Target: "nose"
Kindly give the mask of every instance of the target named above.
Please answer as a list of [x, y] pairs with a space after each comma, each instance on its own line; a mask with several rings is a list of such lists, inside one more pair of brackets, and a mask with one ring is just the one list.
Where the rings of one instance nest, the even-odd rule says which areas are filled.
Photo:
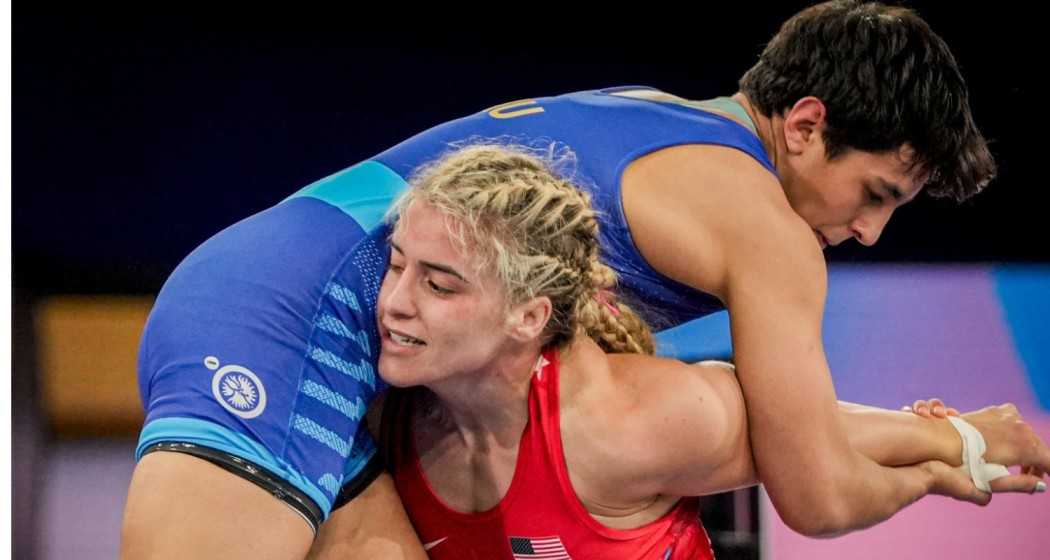
[[388, 269], [383, 281], [380, 292], [380, 302], [386, 313], [398, 318], [413, 317], [416, 313], [416, 305], [412, 287], [413, 283], [407, 270], [403, 270], [399, 273]]
[[854, 219], [850, 226], [853, 235], [861, 244], [869, 247], [876, 244], [892, 215], [895, 207], [888, 205], [882, 207], [869, 209], [863, 212]]

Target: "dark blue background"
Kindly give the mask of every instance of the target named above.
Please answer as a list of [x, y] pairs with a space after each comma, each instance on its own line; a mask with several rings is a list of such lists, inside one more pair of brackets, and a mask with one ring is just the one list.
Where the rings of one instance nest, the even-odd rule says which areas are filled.
[[[155, 292], [178, 261], [204, 239], [227, 225], [275, 203], [303, 185], [371, 155], [434, 124], [509, 100], [613, 85], [646, 83], [692, 99], [728, 94], [780, 23], [805, 3], [782, 2], [770, 7], [748, 2], [713, 13], [663, 13], [657, 18], [637, 16], [625, 8], [610, 21], [551, 22], [551, 26], [431, 25], [403, 25], [394, 34], [373, 22], [381, 19], [334, 17], [261, 24], [242, 18], [233, 23], [200, 16], [83, 13], [17, 4], [13, 16], [13, 237], [16, 295], [67, 292]], [[1044, 19], [1005, 2], [969, 11], [952, 2], [912, 3], [952, 46], [970, 85], [976, 120], [993, 143], [1001, 168], [1000, 179], [973, 201], [962, 205], [923, 198], [901, 211], [876, 249], [838, 248], [828, 253], [832, 261], [1050, 261], [1045, 230], [1047, 196], [1042, 162], [1045, 103], [1041, 80], [1046, 66], [1038, 22]]]

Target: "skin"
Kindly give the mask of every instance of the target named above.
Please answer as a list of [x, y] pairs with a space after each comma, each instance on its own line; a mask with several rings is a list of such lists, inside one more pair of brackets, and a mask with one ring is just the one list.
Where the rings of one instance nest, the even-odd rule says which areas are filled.
[[[659, 150], [630, 164], [622, 177], [622, 201], [634, 241], [644, 258], [660, 273], [722, 299], [730, 311], [738, 379], [747, 407], [749, 437], [757, 471], [787, 525], [805, 534], [829, 534], [872, 523], [912, 501], [929, 487], [928, 473], [885, 468], [853, 447], [838, 417], [839, 409], [821, 343], [820, 329], [826, 292], [826, 274], [821, 247], [854, 238], [867, 245], [874, 244], [897, 207], [917, 195], [925, 178], [910, 172], [908, 146], [885, 153], [848, 152], [828, 161], [822, 144], [827, 112], [818, 98], [805, 97], [783, 114], [764, 116], [753, 109], [742, 94], [734, 96], [745, 107], [777, 169], [779, 180], [748, 156], [725, 147], [688, 145]], [[142, 480], [170, 489], [179, 477], [174, 471], [186, 462], [160, 453], [133, 479], [125, 521], [126, 558], [137, 557], [136, 550], [157, 550], [171, 542], [157, 527], [172, 521], [167, 510], [146, 496]], [[275, 500], [269, 515], [252, 523], [245, 538], [282, 534], [290, 547], [288, 558], [297, 558], [309, 539]], [[221, 474], [208, 485], [196, 485], [201, 478], [188, 479], [183, 493], [170, 496], [171, 500], [206, 492], [238, 500], [244, 490], [236, 477]], [[180, 520], [188, 530], [215, 530], [219, 536], [228, 528], [213, 509], [182, 505], [186, 512]], [[1042, 448], [1031, 447], [1002, 454], [1023, 464], [1027, 475], [1043, 475], [1049, 463]], [[358, 527], [364, 514], [358, 507], [344, 507], [334, 513], [328, 527]], [[461, 367], [493, 355], [497, 347], [477, 347]], [[396, 507], [397, 497], [379, 487], [389, 507]], [[798, 469], [776, 468], [788, 460], [797, 461]], [[196, 474], [209, 465], [202, 461], [189, 472]], [[409, 543], [415, 536], [393, 534]], [[787, 416], [798, 420], [789, 424], [780, 421]]]
[[[510, 487], [517, 458], [517, 445], [526, 426], [529, 382], [544, 341], [542, 326], [549, 317], [550, 301], [541, 296], [509, 307], [500, 297], [502, 290], [494, 274], [485, 274], [449, 238], [447, 220], [437, 211], [417, 201], [393, 236], [394, 253], [380, 293], [379, 316], [386, 357], [380, 360], [380, 375], [397, 386], [426, 385], [433, 397], [420, 405], [412, 420], [413, 434], [427, 480], [447, 505], [462, 512], [482, 512], [495, 506]], [[729, 365], [717, 363], [693, 365], [649, 356], [604, 354], [591, 340], [579, 337], [561, 354], [561, 421], [566, 463], [578, 498], [595, 519], [612, 528], [638, 527], [665, 514], [683, 496], [705, 494], [753, 484], [757, 481], [742, 390]], [[916, 415], [839, 402], [835, 415], [852, 448], [870, 460], [901, 467], [888, 469], [918, 481], [908, 503], [928, 493], [946, 494], [983, 505], [989, 499], [943, 460], [957, 464], [961, 450], [958, 437], [945, 420], [927, 420]], [[1001, 449], [1013, 449], [1032, 442], [1006, 406], [965, 415]], [[1031, 491], [1033, 477], [1016, 477], [998, 490]], [[626, 457], [620, 452], [629, 440], [634, 451]], [[461, 323], [464, 317], [478, 317], [477, 322]], [[423, 342], [410, 344], [403, 334]], [[796, 462], [780, 466], [792, 471]], [[861, 521], [848, 529], [868, 526]]]
[[[895, 209], [918, 194], [925, 178], [910, 169], [908, 147], [880, 154], [849, 151], [829, 161], [823, 141], [827, 110], [819, 99], [806, 96], [782, 114], [766, 116], [756, 111], [741, 93], [734, 97], [747, 110], [778, 172], [779, 179], [741, 151], [715, 146], [682, 145], [653, 153], [628, 165], [622, 180], [624, 208], [635, 241], [643, 256], [659, 271], [676, 280], [719, 297], [729, 310], [737, 375], [747, 404], [749, 434], [758, 472], [785, 523], [803, 534], [832, 534], [878, 521], [914, 500], [924, 485], [919, 472], [884, 468], [851, 447], [848, 436], [837, 418], [838, 406], [822, 344], [821, 325], [828, 281], [821, 247], [854, 238], [867, 245], [875, 244]], [[1043, 448], [1026, 455], [1026, 463], [1045, 465], [1048, 459]], [[797, 469], [779, 468], [788, 461], [798, 465]]]

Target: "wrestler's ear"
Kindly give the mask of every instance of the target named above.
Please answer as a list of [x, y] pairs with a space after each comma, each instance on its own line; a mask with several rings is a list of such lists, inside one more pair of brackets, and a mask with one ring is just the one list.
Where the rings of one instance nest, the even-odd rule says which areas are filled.
[[823, 145], [823, 136], [826, 126], [826, 107], [820, 99], [812, 96], [808, 96], [801, 99], [783, 114], [784, 120], [784, 135], [787, 151], [792, 154], [799, 154], [815, 144]]
[[552, 306], [550, 299], [545, 296], [538, 296], [525, 301], [512, 307], [508, 321], [510, 336], [520, 342], [528, 342], [541, 337], [551, 316]]

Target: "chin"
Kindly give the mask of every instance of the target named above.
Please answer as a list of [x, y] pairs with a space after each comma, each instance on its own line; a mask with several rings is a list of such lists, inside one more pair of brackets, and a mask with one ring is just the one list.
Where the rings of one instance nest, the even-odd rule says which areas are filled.
[[391, 360], [380, 357], [377, 368], [377, 372], [379, 376], [384, 382], [393, 387], [404, 388], [419, 385], [420, 381], [411, 375], [411, 370], [406, 371], [406, 367], [395, 364], [391, 364]]

